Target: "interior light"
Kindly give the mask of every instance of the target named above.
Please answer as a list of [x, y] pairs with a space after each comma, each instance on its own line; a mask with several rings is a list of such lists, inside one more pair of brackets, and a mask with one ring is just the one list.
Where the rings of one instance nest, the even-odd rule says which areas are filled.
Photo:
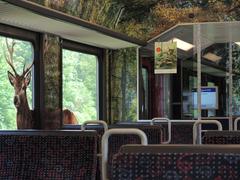
[[240, 42], [235, 42], [235, 45], [236, 43], [239, 47], [240, 46]]
[[173, 42], [177, 42], [177, 48], [182, 49], [180, 50], [188, 51], [194, 47], [195, 46], [189, 43], [184, 41], [177, 38], [173, 38], [172, 40]]
[[208, 53], [203, 56], [204, 58], [214, 62], [216, 62], [222, 59], [222, 57], [220, 56], [215, 55], [217, 54], [211, 53], [210, 52]]

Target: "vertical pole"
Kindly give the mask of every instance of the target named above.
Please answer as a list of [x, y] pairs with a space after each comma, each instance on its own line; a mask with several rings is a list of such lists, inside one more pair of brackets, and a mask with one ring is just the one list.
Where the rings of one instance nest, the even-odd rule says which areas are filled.
[[232, 63], [233, 65], [232, 60], [232, 43], [230, 40], [229, 45], [229, 130], [232, 131], [233, 129], [233, 122], [232, 113], [233, 115], [232, 108], [232, 96], [233, 84], [232, 69]]
[[139, 120], [139, 115], [140, 111], [139, 110], [140, 106], [139, 102], [140, 102], [139, 98], [140, 98], [139, 93], [139, 89], [140, 83], [139, 85], [140, 78], [139, 73], [141, 72], [138, 72], [142, 69], [140, 69], [141, 63], [138, 61], [140, 61], [139, 54], [139, 49], [140, 51], [139, 47], [136, 48], [136, 52], [137, 66], [137, 120]]
[[[198, 116], [198, 120], [201, 120], [201, 26], [200, 24], [196, 24], [196, 32], [194, 34], [195, 38], [195, 42], [197, 50], [197, 102]], [[198, 134], [202, 133], [201, 132], [202, 127], [203, 126], [199, 125], [198, 130]], [[198, 136], [198, 141], [201, 145], [201, 136]]]
[[197, 54], [197, 101], [198, 103], [197, 102], [198, 112], [198, 120], [201, 120], [201, 31], [200, 33], [201, 29], [201, 25], [199, 24], [197, 24], [196, 26], [197, 30], [196, 35], [195, 39], [196, 38]]

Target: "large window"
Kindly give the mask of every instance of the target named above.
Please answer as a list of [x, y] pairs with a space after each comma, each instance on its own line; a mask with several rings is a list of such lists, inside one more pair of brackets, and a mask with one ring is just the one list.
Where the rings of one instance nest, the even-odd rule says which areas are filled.
[[[16, 120], [16, 113], [17, 111], [14, 105], [13, 101], [15, 93], [14, 87], [10, 83], [8, 77], [8, 71], [10, 71], [14, 76], [15, 74], [10, 66], [7, 62], [7, 58], [10, 62], [11, 61], [18, 75], [22, 75], [24, 64], [29, 65], [33, 61], [34, 57], [34, 52], [32, 43], [28, 41], [24, 41], [10, 38], [5, 36], [0, 36], [0, 129], [17, 129]], [[31, 110], [33, 106], [32, 104], [33, 81], [31, 80], [27, 88], [27, 95], [28, 103]]]
[[69, 50], [67, 49], [63, 49], [63, 56], [62, 60], [63, 72], [63, 109], [68, 109], [72, 111], [76, 116], [80, 125], [85, 121], [90, 120], [96, 120], [98, 117], [98, 93], [97, 89], [98, 59], [96, 55], [88, 54], [76, 51]]

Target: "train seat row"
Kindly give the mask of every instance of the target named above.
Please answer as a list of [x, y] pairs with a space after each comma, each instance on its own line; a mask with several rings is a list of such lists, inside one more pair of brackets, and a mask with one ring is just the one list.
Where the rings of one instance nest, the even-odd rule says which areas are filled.
[[112, 172], [110, 179], [119, 180], [146, 180], [176, 180], [184, 179], [193, 180], [225, 180], [229, 179], [236, 180], [240, 178], [240, 145], [176, 145], [150, 145], [146, 146], [140, 145], [127, 145], [122, 147], [119, 153], [114, 156], [112, 164]]
[[[100, 122], [100, 126], [83, 125], [81, 130], [40, 131], [36, 130], [4, 131], [0, 131], [0, 175], [1, 179], [40, 179], [44, 180], [53, 179], [71, 179], [94, 180], [98, 179], [125, 180], [137, 179], [141, 180], [168, 179], [240, 179], [240, 131], [224, 131], [220, 127], [218, 131], [214, 130], [203, 131], [202, 145], [188, 144], [170, 144], [174, 129], [170, 122], [161, 126], [158, 124], [146, 124], [116, 125], [109, 127], [105, 124]], [[194, 142], [195, 135], [194, 124], [191, 132], [192, 142]], [[177, 126], [181, 129], [181, 124]], [[85, 130], [87, 129], [97, 129], [95, 130]], [[90, 124], [95, 122], [89, 122]]]

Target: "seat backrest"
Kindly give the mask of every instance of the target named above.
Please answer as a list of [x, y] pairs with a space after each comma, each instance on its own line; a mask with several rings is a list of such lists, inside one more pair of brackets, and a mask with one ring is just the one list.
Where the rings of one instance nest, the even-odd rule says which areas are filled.
[[120, 152], [113, 157], [112, 170], [111, 179], [118, 180], [126, 179], [130, 180], [141, 179], [191, 179], [198, 180], [203, 179], [207, 180], [218, 179], [240, 179], [240, 145], [224, 145], [226, 146], [218, 145], [150, 145], [146, 146], [136, 145], [126, 145], [121, 148]]
[[202, 137], [202, 143], [205, 144], [240, 144], [240, 131], [206, 131]]
[[[97, 140], [98, 138], [97, 142], [98, 144], [97, 148], [97, 152], [100, 153], [101, 145], [101, 139], [104, 133], [104, 127], [101, 125], [86, 125], [85, 128], [87, 130], [93, 130], [97, 132]], [[62, 129], [65, 130], [74, 130], [83, 128], [80, 126], [82, 125], [64, 125], [66, 126]]]
[[[123, 135], [113, 134], [109, 139], [109, 159], [108, 157], [109, 164], [111, 164], [112, 158], [113, 155], [117, 153], [122, 145], [131, 144], [140, 144], [140, 139], [137, 135], [133, 135], [129, 134]], [[142, 130], [146, 135], [148, 139], [148, 143], [151, 144], [161, 144], [162, 140], [162, 127], [157, 125], [115, 125], [110, 127], [111, 128], [136, 128]]]
[[[171, 125], [171, 143], [169, 144], [192, 144], [193, 142], [193, 138], [192, 134], [193, 128], [193, 123], [188, 122], [190, 123], [182, 122], [184, 123], [178, 122], [172, 122]], [[168, 128], [167, 123], [160, 123], [164, 129], [163, 138], [163, 139], [167, 139], [168, 134], [167, 133]]]
[[[108, 159], [108, 166], [111, 167], [113, 155], [117, 153], [122, 145], [131, 144], [140, 144], [141, 142], [139, 136], [130, 134], [123, 135], [115, 134], [113, 135], [111, 135], [109, 139], [109, 143], [108, 150], [109, 148]], [[110, 128], [136, 128], [142, 130], [146, 135], [148, 139], [148, 143], [151, 144], [161, 144], [162, 140], [162, 127], [157, 125], [113, 125], [115, 126], [110, 126]], [[109, 173], [107, 174], [111, 174], [111, 168], [108, 168]]]
[[97, 135], [95, 131], [82, 132], [80, 131], [32, 131], [0, 131], [0, 175], [1, 179], [49, 179], [95, 179], [96, 174], [97, 154]]
[[[120, 124], [116, 125], [113, 125], [109, 127], [112, 128], [136, 128], [142, 130], [146, 135], [148, 139], [148, 143], [151, 144], [161, 144], [161, 143], [163, 140], [163, 133], [164, 128], [161, 127], [163, 126], [158, 125], [154, 125], [138, 124], [129, 124], [127, 125]], [[139, 142], [141, 141], [136, 141]], [[126, 144], [125, 142], [124, 144]], [[139, 144], [138, 142], [137, 144]]]

